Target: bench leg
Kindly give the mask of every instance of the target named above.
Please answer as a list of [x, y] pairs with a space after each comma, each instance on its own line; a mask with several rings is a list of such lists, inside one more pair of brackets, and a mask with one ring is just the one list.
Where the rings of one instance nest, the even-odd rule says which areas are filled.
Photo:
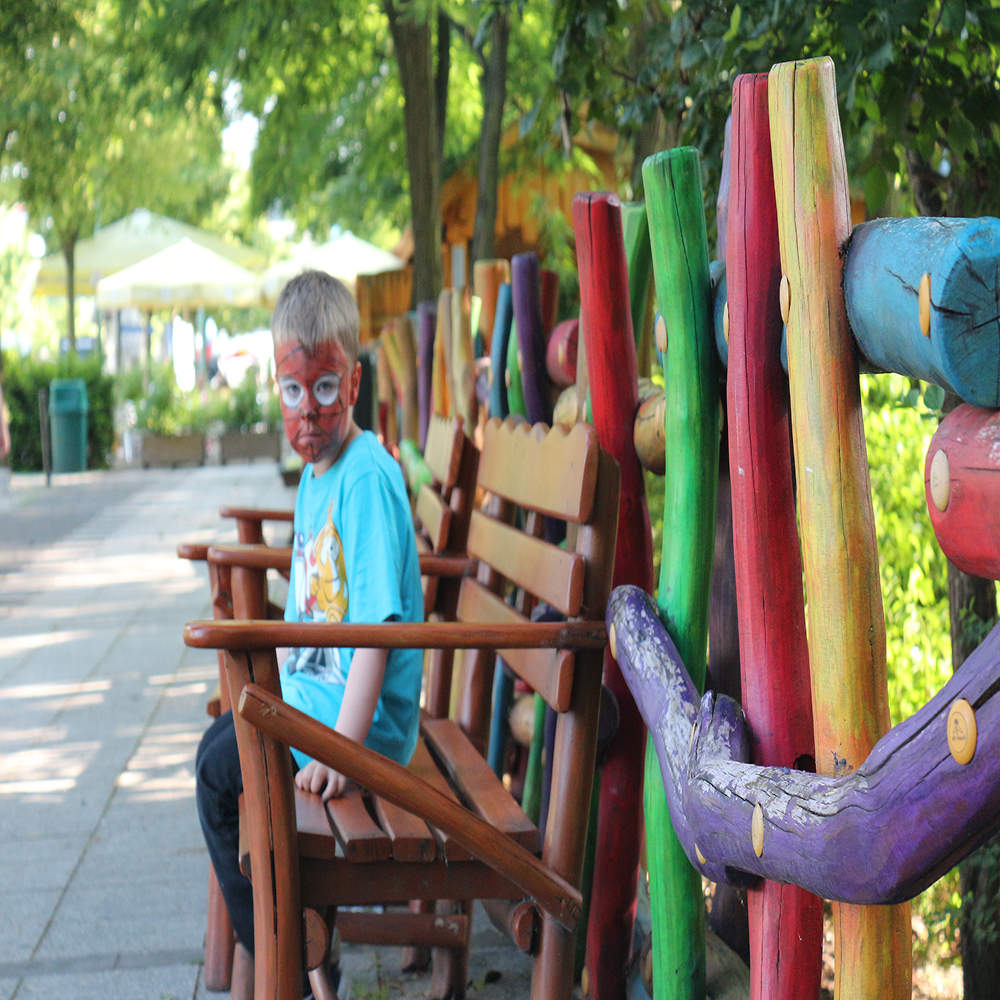
[[463, 1000], [468, 979], [469, 953], [471, 942], [473, 902], [469, 901], [437, 901], [436, 908], [438, 915], [465, 914], [469, 916], [465, 941], [458, 948], [433, 948], [433, 961], [432, 978], [429, 996], [434, 1000]]
[[213, 868], [209, 867], [208, 918], [205, 946], [204, 980], [206, 988], [211, 991], [224, 991], [230, 988], [232, 978], [235, 937], [223, 897]]
[[[406, 946], [402, 951], [402, 972], [423, 971], [429, 967], [431, 959], [431, 949], [414, 946]], [[433, 913], [435, 904], [433, 900], [412, 900], [409, 904], [409, 912], [414, 913]]]

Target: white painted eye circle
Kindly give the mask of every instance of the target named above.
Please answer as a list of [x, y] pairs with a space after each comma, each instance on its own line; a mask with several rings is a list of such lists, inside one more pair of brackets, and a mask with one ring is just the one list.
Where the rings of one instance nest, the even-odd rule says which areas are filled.
[[340, 376], [333, 374], [330, 374], [319, 377], [313, 385], [312, 390], [317, 403], [321, 406], [330, 406], [337, 400], [340, 382]]
[[297, 409], [301, 404], [305, 396], [305, 390], [301, 383], [292, 378], [283, 378], [279, 380], [279, 390], [282, 403], [287, 407], [291, 409]]

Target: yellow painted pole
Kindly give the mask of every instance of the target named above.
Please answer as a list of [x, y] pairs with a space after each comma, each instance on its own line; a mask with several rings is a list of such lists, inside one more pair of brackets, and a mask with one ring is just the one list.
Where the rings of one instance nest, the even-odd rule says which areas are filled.
[[[769, 74], [769, 110], [782, 270], [781, 305], [786, 324], [797, 496], [806, 591], [817, 771], [827, 775], [848, 773], [858, 767], [889, 726], [884, 622], [875, 529], [860, 396], [858, 364], [844, 309], [841, 252], [850, 233], [850, 202], [832, 59], [826, 58], [774, 65]], [[909, 904], [877, 908], [835, 903], [836, 1000], [908, 1000], [911, 992], [911, 937]]]

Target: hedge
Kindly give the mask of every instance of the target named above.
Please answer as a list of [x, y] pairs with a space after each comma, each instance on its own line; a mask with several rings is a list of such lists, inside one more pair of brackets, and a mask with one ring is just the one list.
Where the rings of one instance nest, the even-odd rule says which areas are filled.
[[88, 435], [88, 469], [108, 468], [115, 442], [114, 419], [114, 378], [102, 372], [103, 357], [95, 354], [83, 359], [74, 354], [60, 356], [59, 361], [42, 361], [5, 351], [0, 379], [10, 416], [11, 453], [10, 460], [12, 472], [41, 471], [43, 467], [38, 405], [38, 389], [46, 388], [54, 378], [81, 378], [86, 382], [89, 407], [87, 423]]

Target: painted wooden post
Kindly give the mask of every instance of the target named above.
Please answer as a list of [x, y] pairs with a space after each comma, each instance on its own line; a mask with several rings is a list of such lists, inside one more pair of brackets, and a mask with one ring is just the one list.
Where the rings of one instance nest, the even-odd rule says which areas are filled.
[[[775, 65], [768, 78], [771, 138], [783, 279], [780, 299], [786, 320], [792, 421], [801, 543], [806, 585], [817, 771], [821, 774], [846, 774], [857, 768], [889, 725], [883, 610], [856, 354], [850, 337], [842, 294], [842, 250], [850, 232], [850, 203], [832, 60], [828, 58]], [[911, 933], [908, 903], [893, 908], [835, 905], [836, 996], [905, 1000], [911, 993]]]
[[549, 377], [553, 384], [562, 389], [573, 385], [576, 377], [579, 333], [579, 319], [568, 319], [557, 324], [549, 335], [546, 351], [546, 369]]
[[877, 219], [854, 228], [844, 268], [844, 287], [848, 319], [863, 355], [876, 369], [903, 373], [939, 384], [977, 406], [1000, 407], [1000, 319], [998, 315], [996, 262], [1000, 252], [1000, 219], [911, 218], [907, 219]]
[[504, 377], [506, 386], [508, 414], [526, 417], [527, 413], [522, 388], [522, 359], [518, 344], [517, 320], [516, 316], [512, 319], [506, 357]]
[[508, 413], [507, 388], [505, 375], [507, 353], [513, 313], [511, 287], [509, 283], [500, 284], [498, 291], [490, 353], [491, 359], [490, 416], [497, 416], [504, 420]]
[[399, 393], [401, 421], [400, 434], [401, 438], [419, 439], [418, 367], [412, 313], [390, 321], [383, 330], [382, 339], [393, 381]]
[[424, 301], [417, 304], [418, 350], [417, 363], [418, 371], [419, 439], [420, 450], [424, 450], [432, 411], [433, 393], [434, 348], [435, 344], [437, 304], [432, 301]]
[[521, 385], [526, 415], [530, 423], [542, 422], [552, 425], [552, 403], [545, 363], [547, 340], [541, 309], [541, 290], [537, 255], [532, 252], [515, 255], [512, 259], [512, 276], [513, 306], [521, 368]]
[[478, 418], [478, 405], [475, 393], [475, 380], [474, 357], [471, 323], [471, 298], [463, 288], [452, 292], [452, 320], [451, 324], [452, 340], [449, 387], [451, 396], [453, 413], [463, 419], [465, 427], [471, 429], [476, 426]]
[[[675, 530], [664, 531], [657, 602], [667, 629], [699, 690], [704, 684], [707, 651], [710, 582], [713, 557], [719, 453], [720, 411], [716, 354], [713, 338], [708, 250], [699, 153], [686, 146], [647, 158], [643, 170], [658, 308], [664, 324], [665, 432], [670, 457], [665, 470], [664, 507]], [[646, 757], [645, 807], [653, 930], [654, 982], [658, 996], [700, 999], [705, 991], [705, 909], [700, 878], [688, 861], [672, 829], [654, 744], [648, 741]]]
[[644, 202], [629, 202], [622, 205], [623, 229], [629, 276], [629, 292], [633, 333], [638, 351], [645, 321], [652, 277], [652, 262], [647, 211]]
[[[732, 136], [726, 272], [728, 279], [728, 380], [729, 444], [743, 707], [754, 735], [753, 760], [760, 765], [794, 767], [814, 759], [813, 725], [800, 558], [791, 465], [788, 384], [778, 360], [782, 327], [779, 303], [781, 273], [768, 118], [767, 74], [738, 76], [733, 87]], [[750, 926], [752, 1000], [805, 1000], [819, 997], [822, 959], [823, 901], [796, 886], [767, 881], [747, 889]]]
[[[579, 194], [574, 198], [573, 211], [581, 294], [581, 326], [585, 337], [593, 421], [601, 443], [621, 465], [621, 499], [613, 584], [633, 583], [651, 592], [653, 584], [651, 530], [642, 472], [633, 444], [633, 427], [638, 398], [635, 346], [629, 309], [628, 278], [619, 200], [612, 194]], [[587, 944], [587, 976], [590, 995], [601, 1000], [624, 997], [625, 971], [630, 955], [635, 914], [641, 830], [641, 788], [645, 730], [634, 701], [613, 657], [613, 643], [605, 653], [604, 682], [617, 699], [621, 717], [618, 731], [609, 744], [601, 776], [598, 832]]]
[[436, 318], [437, 324], [434, 345], [434, 357], [432, 383], [432, 412], [441, 416], [452, 416], [452, 403], [449, 383], [450, 379], [452, 344], [451, 290], [444, 289], [439, 294]]
[[496, 310], [500, 287], [505, 283], [510, 284], [510, 264], [505, 258], [477, 260], [473, 266], [474, 293], [482, 300], [482, 307], [479, 316], [478, 332], [482, 339], [485, 354], [490, 355], [495, 324]]
[[546, 342], [549, 335], [554, 328], [558, 318], [559, 278], [557, 272], [547, 269], [539, 269], [539, 287], [541, 326]]
[[925, 485], [928, 510], [937, 539], [947, 558], [964, 573], [988, 579], [1000, 579], [1000, 477], [1000, 411], [962, 404], [943, 417], [928, 448], [925, 465]]

